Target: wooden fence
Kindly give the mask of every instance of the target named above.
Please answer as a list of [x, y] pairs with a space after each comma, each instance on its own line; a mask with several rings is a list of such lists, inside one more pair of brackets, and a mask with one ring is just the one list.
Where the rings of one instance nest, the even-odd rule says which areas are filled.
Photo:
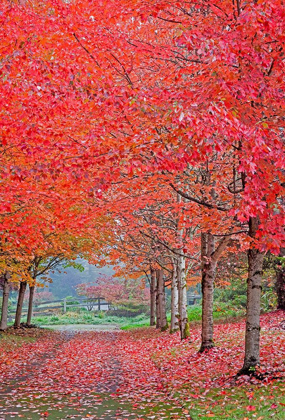
[[[50, 316], [55, 315], [59, 313], [65, 313], [71, 309], [79, 310], [80, 308], [84, 308], [89, 311], [93, 310], [100, 311], [106, 311], [111, 307], [110, 303], [106, 302], [104, 298], [99, 297], [91, 299], [91, 298], [88, 299], [80, 297], [75, 297], [72, 299], [68, 299], [66, 298], [58, 300], [41, 302], [39, 303], [34, 302], [33, 312], [33, 316]], [[202, 296], [195, 294], [188, 294], [188, 304], [193, 305], [199, 302]], [[16, 310], [16, 305], [9, 307], [8, 314], [8, 318], [11, 322], [14, 318]], [[26, 317], [28, 308], [26, 303], [23, 307], [22, 316]]]
[[[110, 304], [100, 297], [92, 299], [80, 298], [75, 298], [71, 300], [66, 298], [58, 300], [34, 303], [33, 312], [33, 316], [44, 316], [55, 315], [59, 313], [65, 313], [71, 309], [77, 309], [84, 308], [90, 311], [92, 310], [103, 311], [110, 309]], [[14, 317], [16, 310], [16, 305], [14, 306], [10, 306], [8, 312], [8, 317], [10, 320]], [[27, 304], [24, 304], [22, 314], [23, 317], [27, 315], [28, 308]]]
[[187, 294], [188, 301], [188, 305], [193, 305], [197, 304], [201, 300], [202, 296], [197, 294]]

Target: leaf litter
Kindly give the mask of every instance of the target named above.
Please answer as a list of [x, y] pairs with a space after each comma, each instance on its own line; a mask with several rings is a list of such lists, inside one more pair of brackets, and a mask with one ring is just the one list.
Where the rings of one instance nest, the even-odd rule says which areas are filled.
[[[32, 340], [26, 340], [21, 343], [14, 339], [0, 341], [2, 353], [0, 364], [0, 417], [6, 420], [14, 418], [37, 419], [65, 419], [69, 418], [92, 419], [193, 419], [215, 417], [214, 410], [216, 406], [234, 402], [243, 408], [244, 412], [255, 414], [261, 405], [268, 407], [268, 415], [284, 409], [285, 400], [277, 401], [274, 392], [284, 380], [285, 369], [284, 364], [285, 333], [277, 327], [285, 317], [281, 310], [262, 316], [262, 336], [261, 363], [257, 370], [262, 377], [262, 381], [255, 376], [235, 376], [242, 364], [244, 336], [244, 322], [240, 322], [216, 325], [215, 330], [216, 347], [210, 351], [202, 354], [197, 352], [200, 342], [200, 330], [197, 325], [192, 330], [191, 341], [180, 341], [178, 334], [161, 333], [151, 328], [128, 331], [65, 333], [50, 331], [41, 332]], [[235, 397], [240, 391], [245, 392], [243, 399]], [[222, 418], [235, 418], [232, 414], [226, 415]]]

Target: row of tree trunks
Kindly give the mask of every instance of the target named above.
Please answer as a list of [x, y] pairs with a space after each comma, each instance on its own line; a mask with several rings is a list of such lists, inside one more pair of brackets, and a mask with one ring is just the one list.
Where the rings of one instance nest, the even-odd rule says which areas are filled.
[[[264, 253], [252, 246], [248, 251], [248, 268], [247, 291], [246, 325], [245, 338], [245, 347], [244, 364], [239, 374], [250, 374], [259, 363], [260, 357], [260, 307], [262, 283], [262, 270], [264, 257]], [[227, 245], [229, 239], [223, 238], [220, 242], [217, 248], [215, 248], [215, 241], [212, 233], [201, 233], [201, 240], [202, 298], [202, 341], [200, 351], [212, 348], [214, 346], [213, 335], [213, 296], [217, 262], [221, 254]], [[249, 221], [249, 236], [254, 239], [257, 231], [259, 222], [257, 218], [251, 217]]]
[[[244, 365], [239, 373], [249, 373], [259, 363], [260, 343], [260, 307], [262, 272], [264, 254], [257, 249], [253, 247], [248, 250], [247, 310], [246, 319], [245, 350]], [[228, 241], [225, 237], [215, 250], [214, 236], [210, 232], [201, 234], [202, 289], [202, 342], [200, 351], [212, 348], [214, 344], [213, 337], [213, 295], [217, 261]], [[173, 260], [173, 271], [171, 287], [171, 331], [177, 331], [179, 325], [182, 340], [190, 336], [187, 312], [187, 298], [185, 264], [185, 257], [180, 255]], [[156, 314], [156, 327], [166, 331], [168, 327], [166, 313], [165, 287], [163, 269], [151, 269], [151, 325], [155, 325], [155, 312]], [[3, 298], [0, 329], [7, 329], [7, 321], [9, 290], [9, 276], [7, 272], [4, 276], [3, 291]], [[27, 282], [20, 283], [17, 307], [14, 326], [19, 329]], [[258, 219], [251, 217], [249, 223], [249, 236], [254, 240], [258, 227]], [[34, 286], [30, 286], [29, 306], [27, 320], [28, 326], [31, 322]], [[284, 270], [278, 271], [277, 286], [279, 281], [281, 290], [284, 290]], [[283, 309], [283, 299], [278, 305]], [[279, 292], [278, 298], [284, 296], [285, 295]]]
[[3, 293], [2, 306], [1, 317], [0, 330], [4, 330], [7, 329], [8, 311], [9, 290], [10, 289], [9, 284], [9, 273], [5, 273], [3, 277]]
[[[187, 310], [187, 290], [185, 266], [185, 258], [182, 256], [177, 259], [173, 259], [173, 268], [171, 286], [171, 319], [170, 332], [175, 332], [180, 330], [181, 339], [185, 339], [188, 338], [190, 334]], [[165, 285], [163, 269], [155, 269], [151, 268], [150, 291], [150, 325], [156, 325], [156, 328], [165, 331], [168, 327], [166, 312], [166, 304]]]
[[168, 327], [166, 311], [165, 283], [164, 280], [163, 269], [153, 269], [151, 266], [150, 271], [151, 275], [150, 282], [150, 325], [152, 326], [156, 325], [156, 329], [160, 329], [163, 331], [167, 329]]
[[20, 282], [20, 286], [19, 290], [17, 306], [14, 325], [15, 328], [19, 328], [20, 327], [22, 311], [23, 307], [24, 298], [27, 286], [27, 282], [24, 281]]
[[[4, 331], [7, 329], [8, 315], [8, 304], [10, 288], [9, 281], [9, 273], [5, 273], [3, 277], [4, 282], [3, 283], [2, 307], [1, 312], [0, 330]], [[24, 298], [27, 286], [27, 282], [21, 282], [20, 284], [18, 296], [17, 307], [15, 316], [14, 327], [18, 328], [20, 327], [23, 307]], [[29, 302], [27, 316], [27, 325], [30, 326], [32, 317], [33, 305], [33, 300], [34, 296], [35, 286], [29, 286]]]
[[163, 269], [158, 269], [156, 270], [157, 290], [157, 296], [156, 294], [157, 302], [157, 319], [159, 319], [159, 325], [157, 322], [157, 328], [159, 328], [163, 331], [167, 330], [168, 326], [167, 318], [166, 313], [166, 305], [165, 288], [165, 284], [164, 280]]

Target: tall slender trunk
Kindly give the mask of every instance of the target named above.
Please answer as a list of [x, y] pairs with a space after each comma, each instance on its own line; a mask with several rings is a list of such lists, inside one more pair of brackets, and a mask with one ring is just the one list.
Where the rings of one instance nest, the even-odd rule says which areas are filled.
[[2, 308], [1, 313], [1, 317], [0, 330], [5, 330], [7, 329], [8, 311], [9, 290], [9, 281], [8, 283], [9, 278], [9, 274], [7, 273], [5, 273], [3, 277], [4, 277], [3, 292]]
[[[277, 295], [277, 309], [285, 310], [285, 268], [284, 264], [281, 263], [276, 269], [276, 280], [275, 287]], [[285, 248], [282, 248], [279, 257], [285, 257]]]
[[[260, 305], [262, 285], [262, 273], [264, 254], [257, 249], [253, 247], [248, 250], [248, 268], [247, 291], [246, 325], [245, 340], [245, 348], [244, 363], [242, 368], [238, 374], [248, 374], [253, 372], [260, 359]], [[249, 221], [249, 235], [251, 238], [255, 238], [259, 222], [257, 217], [251, 217]]]
[[159, 286], [159, 272], [158, 268], [155, 272], [156, 276], [156, 328], [159, 329], [161, 328], [161, 314], [160, 299], [159, 297], [162, 292]]
[[23, 306], [24, 297], [27, 285], [27, 282], [20, 282], [20, 287], [18, 297], [17, 307], [16, 312], [14, 326], [16, 328], [20, 328], [22, 310]]
[[201, 254], [202, 286], [202, 341], [201, 345], [200, 352], [202, 352], [207, 349], [214, 347], [213, 334], [213, 303], [214, 283], [216, 271], [216, 263], [212, 257], [214, 253], [215, 249], [215, 244], [214, 237], [209, 233], [201, 232]]
[[167, 319], [166, 302], [166, 296], [165, 287], [164, 278], [163, 280], [163, 287], [162, 304], [162, 320], [161, 331], [166, 331], [169, 327]]
[[[179, 319], [179, 323], [181, 340], [187, 339], [190, 335], [189, 323], [188, 319], [187, 306], [187, 294], [186, 271], [186, 259], [183, 255], [179, 255], [177, 261], [177, 265], [178, 301]], [[184, 237], [185, 229], [182, 224], [180, 228], [179, 217], [178, 218], [177, 223], [179, 240], [180, 244], [180, 252], [182, 252]], [[177, 201], [179, 204], [182, 200], [181, 196], [178, 193], [177, 197]]]
[[163, 269], [160, 269], [159, 272], [158, 276], [159, 280], [159, 288], [160, 292], [159, 299], [160, 312], [161, 318], [161, 331], [163, 331], [167, 330], [168, 326], [166, 312], [166, 304], [165, 287], [163, 273]]
[[30, 286], [29, 289], [29, 301], [28, 306], [27, 321], [27, 325], [29, 326], [31, 325], [31, 321], [33, 310], [33, 301], [35, 289], [35, 286]]
[[172, 275], [171, 292], [171, 323], [170, 332], [173, 333], [179, 330], [179, 315], [178, 294], [178, 283], [177, 268], [177, 264], [175, 260], [173, 260], [173, 271]]
[[186, 271], [186, 262], [184, 256], [178, 256], [178, 268], [177, 272], [178, 278], [178, 296], [179, 318], [180, 332], [181, 340], [188, 338], [190, 335], [188, 316], [187, 309], [187, 294]]
[[202, 232], [201, 235], [201, 262], [202, 284], [202, 341], [200, 351], [201, 352], [207, 349], [214, 347], [213, 334], [213, 305], [214, 283], [216, 275], [216, 268], [218, 260], [227, 247], [230, 240], [230, 236], [224, 236], [219, 242], [217, 247], [215, 249], [215, 242], [214, 237], [209, 231], [208, 233]]
[[156, 282], [155, 271], [151, 266], [150, 271], [150, 326], [154, 326], [156, 324], [155, 320], [156, 306]]
[[158, 298], [160, 311], [160, 315], [161, 319], [160, 320], [161, 324], [160, 329], [161, 327], [161, 331], [166, 331], [168, 327], [166, 311], [166, 305], [165, 286], [163, 273], [163, 269], [159, 269], [158, 272]]
[[283, 267], [279, 269], [278, 268], [276, 275], [276, 284], [277, 302], [277, 309], [280, 309], [285, 310], [285, 268]]

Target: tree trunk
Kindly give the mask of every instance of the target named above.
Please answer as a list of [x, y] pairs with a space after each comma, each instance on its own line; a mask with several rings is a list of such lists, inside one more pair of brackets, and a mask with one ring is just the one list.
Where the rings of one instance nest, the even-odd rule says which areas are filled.
[[284, 267], [277, 270], [276, 286], [277, 300], [277, 309], [285, 310], [285, 269]]
[[187, 308], [187, 290], [185, 262], [185, 256], [178, 256], [178, 268], [177, 272], [178, 278], [178, 297], [179, 317], [179, 321], [181, 340], [188, 338], [190, 335]]
[[170, 332], [173, 333], [179, 330], [179, 315], [178, 294], [178, 286], [177, 265], [175, 259], [173, 262], [173, 271], [171, 287], [171, 325]]
[[158, 271], [157, 269], [157, 286], [158, 302], [160, 317], [160, 325], [161, 331], [165, 331], [168, 327], [166, 312], [166, 306], [165, 289], [163, 273], [163, 269], [159, 269]]
[[4, 277], [3, 292], [2, 309], [1, 313], [1, 317], [0, 330], [2, 330], [2, 331], [7, 329], [8, 310], [9, 290], [9, 284], [8, 280], [9, 278], [9, 274], [7, 273], [5, 273], [3, 277]]
[[29, 289], [29, 302], [28, 306], [27, 321], [27, 325], [29, 326], [31, 325], [31, 321], [33, 310], [33, 300], [34, 296], [35, 286], [30, 286]]
[[18, 297], [17, 308], [15, 318], [14, 327], [16, 328], [20, 328], [22, 310], [23, 306], [24, 297], [27, 285], [27, 282], [20, 282], [20, 287]]
[[159, 297], [162, 292], [160, 288], [159, 287], [159, 270], [156, 270], [156, 308], [156, 328], [159, 329], [161, 328], [161, 312], [160, 301]]
[[162, 316], [162, 320], [161, 331], [166, 331], [168, 328], [169, 327], [167, 319], [166, 304], [166, 300], [165, 285], [163, 277], [163, 274], [162, 276], [163, 286], [162, 303], [162, 311], [161, 309]]
[[[281, 262], [277, 267], [276, 265], [276, 279], [275, 288], [277, 295], [277, 309], [285, 310], [285, 268], [284, 263]], [[280, 252], [279, 257], [285, 257], [285, 248], [281, 248]]]
[[213, 334], [213, 303], [214, 283], [216, 271], [216, 263], [213, 259], [212, 256], [215, 250], [215, 244], [213, 235], [209, 233], [201, 233], [201, 254], [202, 286], [202, 341], [201, 345], [200, 352], [214, 347]]
[[155, 320], [156, 306], [156, 282], [155, 271], [151, 266], [150, 271], [150, 315], [150, 326], [154, 326], [156, 324]]
[[[248, 249], [248, 268], [247, 291], [246, 325], [245, 340], [245, 353], [243, 366], [239, 374], [251, 374], [260, 360], [260, 309], [262, 273], [264, 254], [255, 248]], [[249, 235], [252, 239], [255, 237], [258, 227], [258, 219], [255, 217], [251, 217], [249, 221]]]

